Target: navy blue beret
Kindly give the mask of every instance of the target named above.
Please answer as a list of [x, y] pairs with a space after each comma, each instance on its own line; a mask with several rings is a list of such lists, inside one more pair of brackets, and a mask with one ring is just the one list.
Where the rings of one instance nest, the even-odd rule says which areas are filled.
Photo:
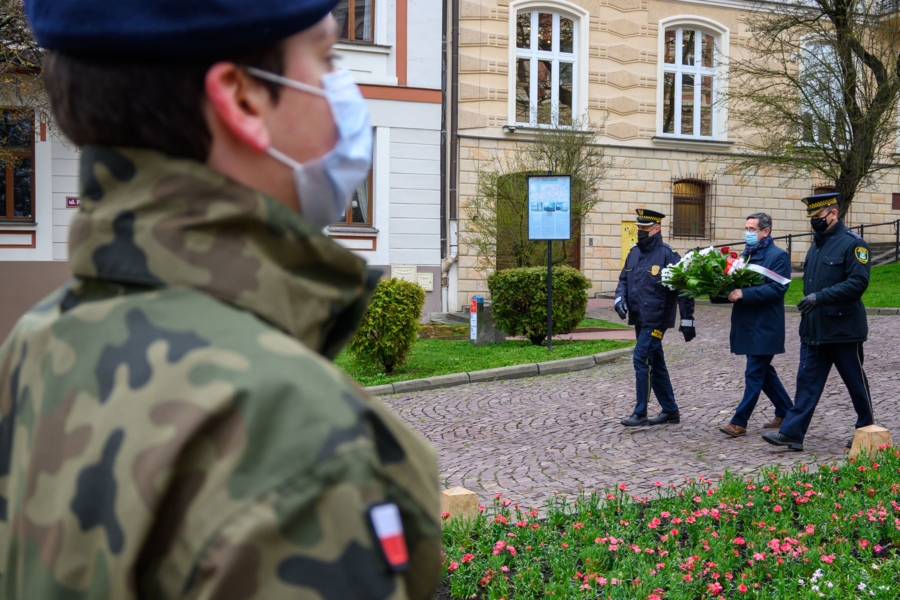
[[44, 48], [73, 54], [144, 59], [192, 58], [217, 58], [274, 44], [316, 24], [335, 7], [337, 0], [25, 0], [26, 11], [38, 43]]

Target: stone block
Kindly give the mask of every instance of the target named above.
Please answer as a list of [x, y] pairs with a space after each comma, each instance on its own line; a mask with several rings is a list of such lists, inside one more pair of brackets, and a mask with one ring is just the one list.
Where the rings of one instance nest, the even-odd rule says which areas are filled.
[[855, 457], [863, 451], [867, 452], [871, 457], [880, 445], [892, 444], [890, 432], [885, 428], [875, 425], [870, 425], [856, 430], [851, 450], [850, 451], [850, 457]]
[[548, 361], [537, 364], [538, 370], [541, 375], [573, 372], [595, 367], [597, 365], [593, 356], [587, 356], [585, 357], [578, 357], [566, 359]]
[[[629, 357], [633, 356], [633, 348], [623, 348], [596, 354], [592, 357], [597, 365], [599, 365], [611, 362], [620, 358]], [[615, 289], [611, 286], [610, 284], [610, 289]]]
[[477, 333], [477, 339], [473, 342], [477, 346], [501, 343], [506, 341], [506, 334], [496, 328], [495, 321], [493, 317], [491, 305], [485, 305], [482, 309], [481, 320], [479, 324], [479, 329]]
[[537, 364], [527, 364], [476, 371], [469, 373], [469, 378], [471, 383], [514, 379], [530, 377], [539, 375]]
[[367, 392], [374, 396], [389, 395], [394, 393], [394, 389], [393, 384], [384, 384], [386, 385], [372, 386], [365, 388]]
[[468, 518], [475, 518], [478, 514], [478, 498], [476, 493], [459, 486], [441, 492], [441, 514], [448, 513], [451, 518], [459, 517]]
[[393, 385], [393, 393], [405, 393], [439, 389], [467, 384], [469, 383], [469, 377], [467, 373], [453, 374], [413, 380], [396, 382]]

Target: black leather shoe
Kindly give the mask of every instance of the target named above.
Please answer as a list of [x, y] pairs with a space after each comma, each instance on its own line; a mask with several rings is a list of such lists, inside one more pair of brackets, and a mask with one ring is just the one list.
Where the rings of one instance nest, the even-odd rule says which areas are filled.
[[657, 425], [667, 423], [671, 423], [676, 424], [680, 423], [680, 413], [668, 413], [662, 412], [657, 416], [651, 419], [649, 419], [648, 424], [651, 425]]
[[852, 449], [853, 444], [855, 437], [855, 435], [853, 439], [852, 437], [845, 445], [844, 449], [848, 450]]
[[803, 446], [802, 442], [778, 432], [778, 433], [769, 432], [762, 435], [763, 440], [773, 445], [780, 446], [785, 446], [794, 450], [803, 451]]
[[648, 418], [644, 415], [632, 414], [629, 418], [621, 420], [621, 424], [627, 427], [643, 426], [648, 424]]

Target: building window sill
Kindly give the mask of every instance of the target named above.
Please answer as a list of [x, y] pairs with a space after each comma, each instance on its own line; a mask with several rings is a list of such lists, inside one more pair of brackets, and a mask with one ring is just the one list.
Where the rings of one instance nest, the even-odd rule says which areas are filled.
[[502, 126], [502, 130], [506, 133], [515, 134], [532, 134], [549, 131], [568, 130], [588, 136], [594, 136], [597, 132], [586, 130], [576, 130], [570, 127], [555, 127], [551, 125], [537, 126], [518, 124], [508, 124]]
[[379, 45], [369, 42], [342, 40], [334, 44], [334, 49], [340, 51], [361, 52], [381, 54], [390, 54], [392, 47], [384, 45]]
[[7, 220], [0, 220], [0, 227], [15, 227], [32, 228], [36, 228], [38, 224], [36, 221], [29, 221]]
[[735, 143], [731, 141], [723, 141], [711, 139], [704, 139], [654, 136], [651, 141], [657, 146], [671, 148], [722, 151], [728, 151]]
[[327, 227], [327, 232], [330, 234], [345, 236], [352, 236], [369, 237], [378, 234], [379, 230], [375, 227], [359, 225], [361, 226], [341, 225], [332, 225]]

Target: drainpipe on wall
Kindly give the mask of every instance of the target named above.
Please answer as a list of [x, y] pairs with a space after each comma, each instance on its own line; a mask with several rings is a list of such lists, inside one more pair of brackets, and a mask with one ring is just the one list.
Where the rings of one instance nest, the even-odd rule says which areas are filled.
[[450, 250], [448, 258], [442, 261], [441, 272], [442, 298], [441, 296], [442, 306], [442, 312], [446, 313], [449, 312], [449, 272], [452, 266], [456, 262], [458, 255], [458, 240], [457, 221], [450, 221]]
[[[442, 50], [441, 58], [442, 62], [441, 79], [442, 102], [441, 107], [440, 146], [440, 246], [440, 257], [442, 261], [447, 258], [447, 226], [448, 222], [447, 207], [447, 164], [448, 160], [447, 133], [447, 116], [449, 100], [447, 90], [448, 54], [450, 50], [447, 44], [448, 39], [449, 7], [448, 0], [442, 0]], [[446, 307], [442, 307], [442, 311], [446, 312]]]
[[448, 200], [447, 213], [442, 213], [442, 218], [448, 218], [450, 251], [448, 257], [442, 261], [442, 312], [449, 312], [449, 271], [458, 258], [458, 217], [457, 213], [458, 197], [457, 189], [458, 175], [458, 141], [459, 93], [459, 0], [450, 0], [450, 63], [449, 67], [450, 101], [449, 109], [446, 117], [451, 126], [448, 133], [449, 143], [448, 187]]

